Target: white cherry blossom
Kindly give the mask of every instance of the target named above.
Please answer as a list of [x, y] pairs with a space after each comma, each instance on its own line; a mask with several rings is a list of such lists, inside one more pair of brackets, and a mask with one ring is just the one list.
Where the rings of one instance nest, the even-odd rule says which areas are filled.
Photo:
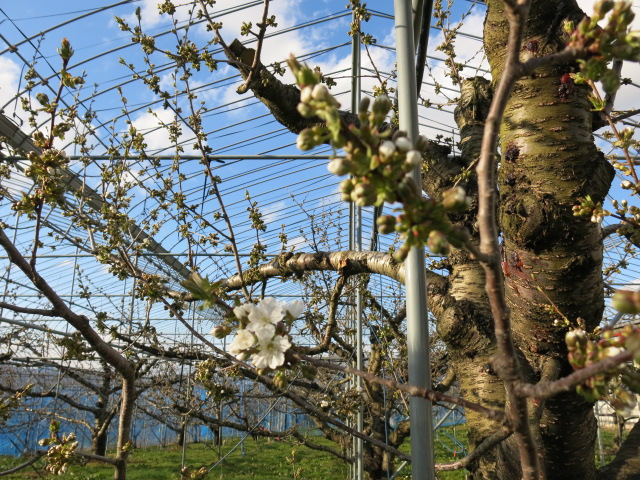
[[303, 302], [299, 300], [295, 300], [283, 306], [283, 312], [290, 313], [291, 317], [295, 319], [299, 317], [304, 310], [305, 306]]
[[[282, 309], [282, 303], [274, 298], [269, 297], [264, 299], [251, 310], [248, 316], [250, 322], [247, 328], [261, 337], [267, 336], [270, 331], [272, 337], [275, 332], [275, 325], [282, 320], [283, 316]], [[267, 330], [263, 332], [262, 330]]]
[[277, 335], [267, 342], [260, 340], [259, 351], [253, 355], [252, 362], [256, 368], [266, 368], [275, 369], [283, 364], [285, 357], [284, 353], [292, 346], [287, 337]]
[[229, 347], [229, 352], [234, 355], [237, 356], [241, 355], [244, 351], [250, 348], [255, 344], [256, 338], [253, 333], [245, 329], [237, 331], [234, 339]]

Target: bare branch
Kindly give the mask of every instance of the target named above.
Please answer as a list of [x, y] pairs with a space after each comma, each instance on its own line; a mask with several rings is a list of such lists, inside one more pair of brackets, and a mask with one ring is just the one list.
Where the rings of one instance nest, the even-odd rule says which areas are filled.
[[22, 307], [5, 302], [0, 302], [0, 309], [5, 309], [10, 310], [17, 313], [21, 313], [51, 317], [57, 317], [60, 315], [53, 309], [42, 309]]

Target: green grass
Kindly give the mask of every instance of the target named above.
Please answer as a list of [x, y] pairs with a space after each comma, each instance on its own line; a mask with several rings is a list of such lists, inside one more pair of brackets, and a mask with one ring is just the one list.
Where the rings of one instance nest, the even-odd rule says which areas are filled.
[[[328, 453], [312, 450], [288, 441], [269, 441], [261, 438], [259, 442], [247, 438], [244, 456], [239, 446], [211, 471], [207, 480], [261, 480], [294, 479], [293, 468], [299, 471], [298, 480], [347, 480], [349, 476], [349, 467]], [[136, 449], [130, 457], [127, 480], [179, 480], [182, 455], [182, 448], [176, 446], [164, 447], [151, 447]], [[444, 463], [454, 461], [464, 456], [455, 440], [466, 444], [466, 428], [462, 426], [439, 429], [435, 442], [437, 463]], [[110, 466], [92, 462], [85, 465], [71, 465], [67, 474], [54, 478], [82, 480], [107, 480], [112, 478], [113, 470]], [[186, 450], [186, 465], [193, 470], [205, 466], [209, 467], [218, 461], [218, 448], [206, 443], [189, 444]], [[2, 477], [11, 480], [42, 478], [36, 469], [41, 470], [44, 464], [42, 460], [14, 475]], [[437, 478], [441, 480], [465, 480], [465, 471], [439, 472]], [[11, 457], [0, 457], [0, 471], [4, 471], [25, 461]], [[613, 433], [603, 429], [603, 441], [606, 452], [611, 453]], [[238, 444], [238, 439], [227, 439], [220, 452], [223, 456]], [[411, 473], [411, 468], [408, 464], [395, 478], [409, 480]], [[312, 441], [336, 448], [334, 444], [320, 437], [314, 437]], [[296, 450], [294, 466], [287, 460], [292, 458], [292, 450]], [[408, 453], [410, 446], [405, 444], [401, 450]], [[612, 455], [606, 455], [606, 461], [612, 460]]]
[[[260, 480], [293, 479], [292, 466], [287, 461], [287, 457], [291, 458], [292, 450], [297, 450], [295, 467], [301, 470], [300, 480], [310, 480], [330, 478], [338, 480], [347, 478], [348, 467], [329, 454], [312, 450], [284, 441], [272, 442], [262, 439], [258, 443], [248, 438], [245, 442], [245, 453], [244, 458], [240, 447], [233, 451], [226, 459], [213, 469], [207, 478], [214, 480], [238, 480], [245, 479]], [[180, 478], [180, 468], [183, 448], [175, 446], [165, 447], [153, 447], [136, 449], [130, 457], [127, 476], [128, 480], [176, 480]], [[112, 479], [113, 469], [107, 465], [91, 462], [86, 465], [71, 465], [67, 473], [55, 478], [85, 480], [103, 480]], [[208, 444], [189, 444], [186, 450], [186, 465], [193, 470], [206, 466], [210, 466], [219, 460], [218, 448]], [[5, 477], [10, 480], [40, 478], [33, 468], [27, 468], [17, 474]], [[0, 472], [25, 461], [8, 457], [0, 457]], [[220, 449], [223, 456], [238, 443], [238, 439], [228, 439]], [[321, 438], [313, 440], [326, 445], [331, 443]], [[40, 461], [34, 466], [41, 469], [44, 463]]]

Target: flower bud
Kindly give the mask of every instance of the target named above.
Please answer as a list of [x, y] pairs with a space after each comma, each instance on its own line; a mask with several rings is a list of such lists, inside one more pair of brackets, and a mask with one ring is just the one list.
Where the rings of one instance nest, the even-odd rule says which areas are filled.
[[420, 134], [415, 142], [414, 148], [420, 152], [422, 152], [426, 150], [428, 146], [429, 142], [427, 138], [421, 135]]
[[365, 114], [368, 110], [370, 103], [370, 98], [366, 96], [360, 100], [359, 107], [359, 113], [361, 114]]
[[594, 12], [596, 12], [601, 18], [603, 17], [614, 7], [615, 3], [613, 0], [598, 0], [594, 5]]
[[354, 184], [352, 180], [350, 179], [345, 179], [347, 180], [343, 180], [340, 184], [340, 192], [343, 194], [350, 195], [354, 188]]
[[277, 372], [273, 379], [274, 387], [275, 385], [278, 389], [283, 390], [287, 387], [289, 382], [288, 381], [285, 376], [283, 372]]
[[327, 167], [329, 172], [335, 175], [341, 176], [350, 173], [354, 163], [347, 159], [341, 158], [335, 158], [329, 162]]
[[609, 358], [618, 355], [624, 351], [618, 347], [610, 346], [604, 349], [602, 353], [604, 359], [605, 358]]
[[367, 206], [373, 205], [376, 201], [377, 193], [375, 187], [371, 183], [367, 182], [361, 182], [356, 184], [351, 194], [351, 198], [357, 205], [362, 207]]
[[314, 116], [314, 111], [312, 107], [305, 103], [300, 103], [297, 105], [297, 109], [301, 116], [306, 117], [304, 118], [309, 118]]
[[236, 354], [236, 359], [240, 361], [244, 361], [248, 360], [251, 355], [250, 353], [246, 352], [242, 352], [237, 355]]
[[391, 157], [395, 152], [396, 151], [396, 147], [394, 143], [390, 141], [385, 141], [380, 145], [379, 150], [380, 157], [383, 159], [387, 159]]
[[565, 341], [569, 350], [569, 351], [574, 350], [577, 345], [577, 336], [575, 332], [576, 331], [571, 330], [566, 333], [565, 337]]
[[433, 253], [438, 254], [447, 254], [449, 250], [449, 243], [446, 237], [442, 232], [435, 230], [430, 232], [427, 242], [427, 246]]
[[311, 95], [312, 99], [322, 102], [329, 102], [333, 99], [327, 88], [325, 84], [316, 84], [313, 88]]
[[395, 228], [396, 222], [395, 216], [387, 215], [382, 216], [378, 217], [376, 222], [378, 227], [378, 231], [382, 234], [388, 234], [393, 232]]
[[446, 210], [456, 212], [460, 212], [466, 210], [470, 205], [470, 201], [465, 192], [463, 188], [459, 187], [454, 187], [447, 190], [443, 193], [443, 197], [442, 202], [443, 206]]
[[305, 103], [309, 103], [312, 97], [312, 93], [313, 89], [309, 86], [306, 86], [302, 88], [300, 95], [300, 102]]
[[49, 104], [50, 102], [49, 97], [44, 93], [37, 93], [36, 96], [37, 101], [42, 105], [44, 106]]
[[635, 301], [633, 293], [628, 291], [617, 291], [614, 295], [612, 299], [612, 307], [621, 313], [631, 314], [635, 314], [640, 313], [640, 309]]
[[399, 249], [393, 253], [393, 257], [397, 262], [401, 262], [405, 260], [407, 257], [409, 253], [410, 249], [410, 247], [405, 244]]
[[413, 144], [412, 143], [407, 137], [403, 136], [402, 136], [394, 140], [394, 142], [396, 147], [400, 152], [404, 153], [409, 151], [413, 148]]
[[378, 116], [386, 116], [390, 110], [392, 106], [392, 102], [387, 96], [383, 94], [376, 98], [373, 104], [372, 112]]
[[218, 339], [222, 339], [229, 335], [231, 331], [231, 329], [227, 326], [217, 326], [212, 329], [210, 333], [213, 336]]
[[422, 155], [416, 150], [411, 150], [407, 152], [406, 159], [405, 161], [407, 165], [413, 168], [414, 168], [422, 164]]

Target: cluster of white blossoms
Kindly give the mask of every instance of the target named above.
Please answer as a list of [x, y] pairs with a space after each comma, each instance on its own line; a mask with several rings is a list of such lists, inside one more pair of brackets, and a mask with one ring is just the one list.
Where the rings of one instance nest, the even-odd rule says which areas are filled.
[[261, 369], [268, 368], [273, 370], [283, 365], [285, 358], [285, 353], [291, 346], [288, 336], [287, 324], [297, 318], [304, 311], [304, 303], [298, 300], [289, 303], [281, 302], [269, 296], [256, 304], [247, 303], [233, 309], [234, 314], [239, 321], [239, 325], [234, 338], [229, 347], [229, 352], [241, 361], [250, 360], [255, 367]]

